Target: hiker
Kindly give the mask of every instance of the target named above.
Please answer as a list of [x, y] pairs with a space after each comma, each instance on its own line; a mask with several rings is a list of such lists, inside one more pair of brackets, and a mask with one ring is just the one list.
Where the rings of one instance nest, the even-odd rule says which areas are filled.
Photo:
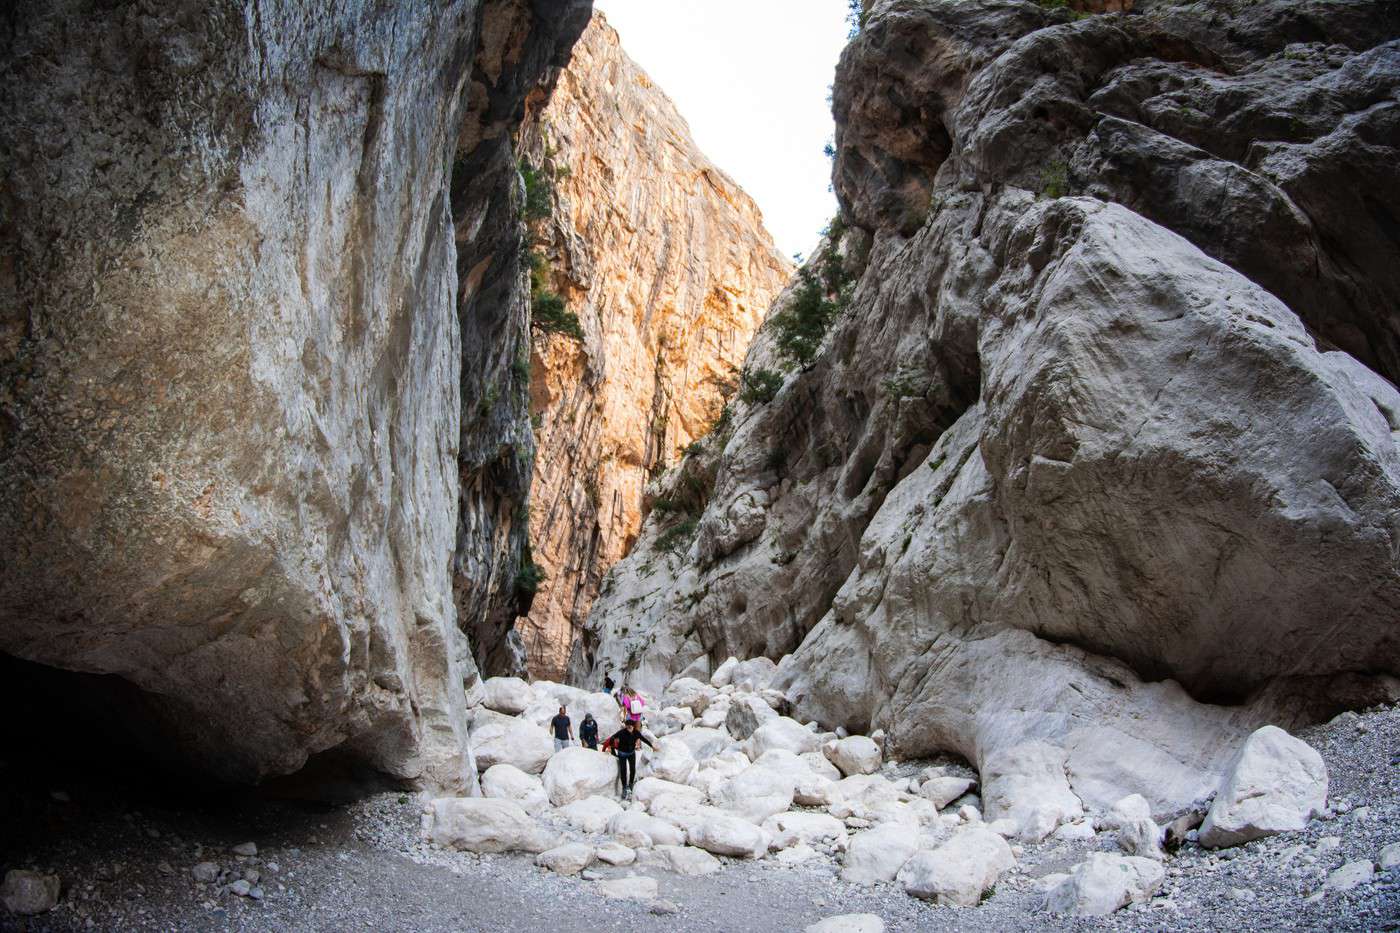
[[580, 726], [579, 735], [582, 745], [587, 748], [597, 750], [598, 746], [598, 725], [591, 713], [587, 713]]
[[655, 749], [654, 744], [641, 733], [639, 721], [629, 720], [626, 725], [606, 741], [604, 749], [611, 747], [617, 758], [619, 778], [622, 787], [621, 797], [624, 801], [630, 798], [636, 774], [636, 746], [638, 741], [643, 742], [649, 747]]
[[634, 690], [628, 686], [624, 686], [618, 702], [622, 708], [622, 718], [625, 723], [636, 722], [640, 728], [642, 717], [642, 710], [646, 704], [643, 698]]
[[569, 746], [574, 737], [571, 722], [565, 706], [560, 706], [558, 714], [551, 721], [554, 739], [554, 751], [559, 751]]
[[615, 685], [615, 681], [611, 678], [610, 674], [605, 674], [603, 681], [604, 691], [612, 695]]

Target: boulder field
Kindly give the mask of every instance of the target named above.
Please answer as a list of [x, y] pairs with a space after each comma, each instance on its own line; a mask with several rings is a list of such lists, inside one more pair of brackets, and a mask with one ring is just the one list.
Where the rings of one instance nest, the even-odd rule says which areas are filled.
[[[656, 747], [641, 746], [637, 781], [630, 799], [622, 798], [611, 756], [575, 745], [555, 751], [546, 724], [562, 704], [576, 728], [586, 711], [598, 718], [602, 739], [618, 728], [617, 704], [611, 696], [551, 683], [492, 677], [484, 683], [483, 703], [473, 710], [473, 735], [512, 737], [489, 757], [478, 749], [483, 797], [438, 798], [424, 808], [423, 838], [434, 846], [476, 853], [528, 852], [543, 869], [563, 875], [581, 874], [598, 861], [695, 877], [726, 871], [733, 863], [770, 858], [785, 866], [822, 858], [835, 865], [843, 882], [862, 885], [895, 884], [910, 896], [943, 906], [976, 907], [1034, 844], [1101, 838], [1108, 848], [1039, 881], [1043, 911], [1092, 917], [1148, 901], [1162, 888], [1173, 851], [1186, 842], [1217, 849], [1303, 828], [1328, 813], [1328, 773], [1316, 751], [1276, 726], [1261, 727], [1238, 748], [1218, 786], [1182, 812], [1156, 810], [1144, 795], [1128, 795], [1106, 808], [1080, 798], [1031, 756], [990, 788], [988, 776], [951, 762], [933, 766], [887, 758], [887, 736], [840, 735], [788, 716], [789, 705], [771, 685], [781, 665], [754, 665], [751, 676], [732, 678], [733, 658], [705, 681], [687, 675], [666, 685], [657, 702], [664, 705], [643, 731]], [[756, 729], [731, 732], [725, 724], [701, 725], [707, 711], [747, 709], [756, 699], [771, 711]], [[655, 898], [655, 879], [640, 876], [607, 880], [606, 897]]]

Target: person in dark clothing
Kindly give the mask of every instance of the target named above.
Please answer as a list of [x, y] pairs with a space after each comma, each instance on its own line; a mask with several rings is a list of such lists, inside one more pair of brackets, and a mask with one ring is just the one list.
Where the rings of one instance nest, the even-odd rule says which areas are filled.
[[583, 746], [590, 749], [596, 750], [598, 747], [598, 725], [596, 721], [589, 712], [585, 717], [581, 724], [579, 732], [579, 737]]
[[624, 727], [607, 740], [607, 744], [612, 746], [618, 761], [619, 780], [622, 786], [622, 799], [626, 800], [630, 797], [636, 773], [636, 746], [639, 741], [654, 749], [654, 744], [641, 733], [639, 723], [635, 721], [629, 721]]
[[603, 681], [604, 690], [610, 694], [614, 691], [615, 683], [609, 674], [605, 674]]
[[554, 739], [554, 751], [558, 751], [569, 746], [574, 737], [570, 718], [567, 715], [566, 707], [560, 706], [558, 714], [551, 721]]

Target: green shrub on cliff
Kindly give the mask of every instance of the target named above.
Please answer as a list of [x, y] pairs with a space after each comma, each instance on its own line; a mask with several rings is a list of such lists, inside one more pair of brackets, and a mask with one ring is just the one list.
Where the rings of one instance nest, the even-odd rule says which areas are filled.
[[526, 262], [530, 270], [531, 290], [531, 325], [537, 331], [548, 334], [560, 334], [581, 342], [585, 337], [577, 315], [569, 311], [563, 298], [548, 287], [546, 274], [548, 267], [545, 259], [537, 250], [529, 249], [526, 253]]
[[740, 399], [750, 404], [765, 404], [773, 400], [782, 386], [784, 381], [782, 374], [768, 369], [760, 369], [754, 372], [745, 372], [742, 376], [742, 388], [740, 392]]
[[789, 363], [805, 368], [813, 363], [828, 329], [841, 310], [841, 305], [831, 298], [821, 279], [807, 266], [798, 271], [800, 282], [787, 306], [770, 320], [775, 332], [775, 344], [778, 354]]

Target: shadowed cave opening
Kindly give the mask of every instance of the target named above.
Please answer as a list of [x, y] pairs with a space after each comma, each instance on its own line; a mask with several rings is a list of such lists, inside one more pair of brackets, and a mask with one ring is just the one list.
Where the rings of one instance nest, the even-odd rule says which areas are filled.
[[19, 802], [27, 798], [48, 799], [53, 792], [107, 804], [147, 805], [221, 813], [274, 800], [315, 813], [379, 792], [408, 789], [405, 783], [373, 768], [343, 745], [313, 755], [298, 771], [253, 785], [232, 783], [202, 770], [179, 753], [180, 743], [170, 715], [157, 698], [117, 675], [68, 671], [0, 654], [0, 769], [0, 822], [18, 832], [33, 821]]

